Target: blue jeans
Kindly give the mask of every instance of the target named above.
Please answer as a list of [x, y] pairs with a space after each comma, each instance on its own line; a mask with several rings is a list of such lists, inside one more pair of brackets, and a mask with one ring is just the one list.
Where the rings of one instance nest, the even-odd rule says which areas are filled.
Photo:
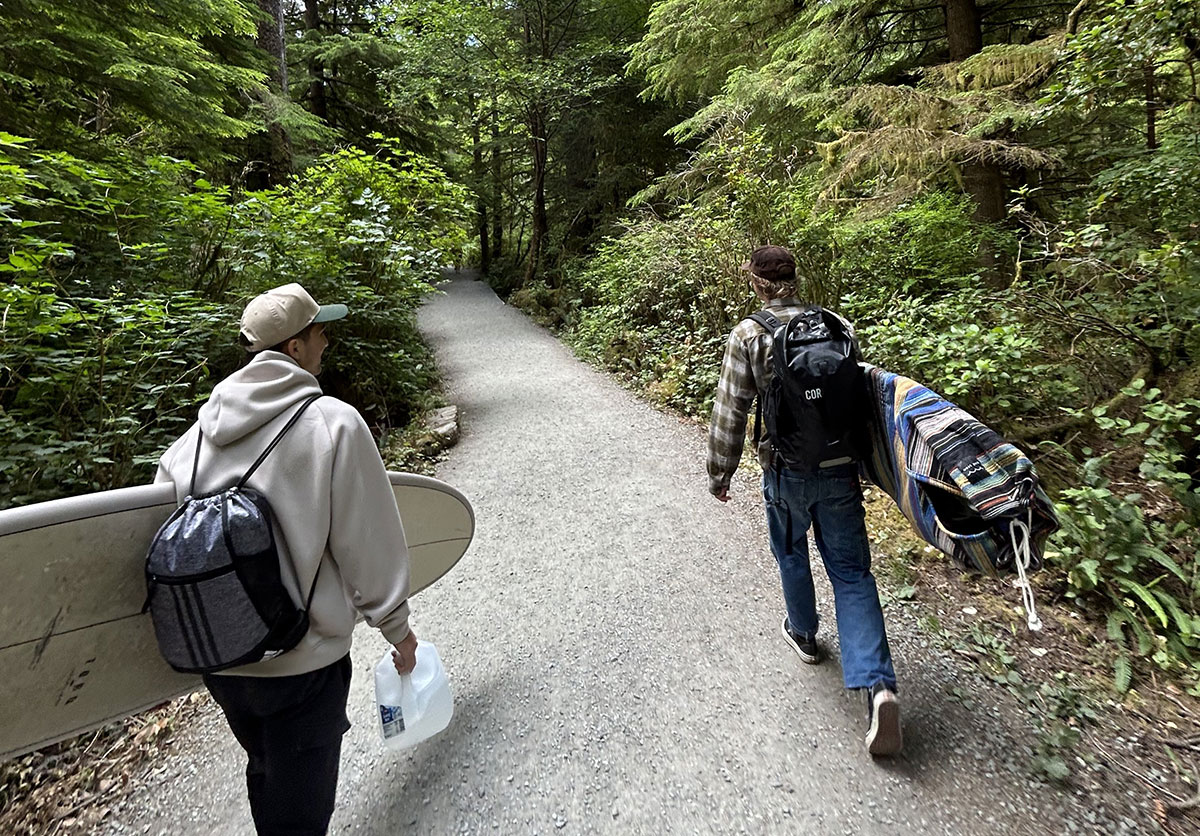
[[806, 535], [811, 527], [833, 589], [844, 682], [847, 688], [867, 688], [881, 681], [895, 690], [896, 681], [876, 582], [870, 570], [870, 555], [862, 496], [856, 464], [837, 466], [812, 474], [794, 472], [784, 467], [764, 472], [763, 487], [771, 547], [779, 568], [789, 624], [794, 632], [814, 637], [819, 624]]

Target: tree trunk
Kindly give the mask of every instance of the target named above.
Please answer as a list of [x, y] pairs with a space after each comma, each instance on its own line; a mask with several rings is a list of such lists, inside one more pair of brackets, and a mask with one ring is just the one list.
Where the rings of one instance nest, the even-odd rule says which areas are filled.
[[257, 32], [257, 42], [273, 59], [270, 77], [272, 89], [282, 95], [286, 95], [288, 81], [284, 33], [283, 0], [257, 0], [259, 7], [268, 18], [259, 21]]
[[96, 134], [101, 136], [107, 133], [109, 125], [109, 119], [111, 114], [110, 99], [110, 95], [108, 91], [103, 89], [98, 92], [96, 103], [96, 112], [94, 124]]
[[[973, 162], [964, 164], [963, 173], [964, 186], [975, 203], [974, 219], [981, 224], [992, 224], [1003, 220], [1007, 213], [1007, 191], [1000, 165], [990, 162]], [[961, 62], [983, 49], [982, 20], [976, 0], [943, 0], [950, 61]], [[990, 283], [996, 284], [1000, 282], [996, 253], [990, 241], [986, 238], [981, 241], [978, 256], [980, 265]]]
[[486, 177], [481, 142], [480, 113], [475, 96], [472, 92], [469, 96], [469, 105], [471, 116], [474, 191], [475, 189], [480, 255], [480, 268], [485, 275], [489, 272], [490, 264], [489, 228], [487, 206], [484, 196], [484, 188]]
[[494, 99], [491, 114], [491, 130], [492, 148], [491, 153], [492, 187], [492, 257], [497, 260], [502, 256], [503, 226], [503, 170], [501, 154], [500, 134], [498, 113]]
[[529, 283], [536, 275], [540, 264], [540, 258], [545, 238], [548, 232], [548, 224], [545, 201], [545, 182], [547, 163], [547, 145], [545, 137], [545, 126], [543, 114], [537, 105], [532, 105], [529, 112], [529, 126], [533, 173], [534, 199], [532, 213], [529, 251], [524, 279], [525, 283]]
[[982, 48], [982, 31], [981, 18], [975, 0], [944, 0], [944, 7], [950, 60], [956, 62], [961, 61], [979, 52]]
[[[309, 70], [312, 77], [307, 96], [310, 113], [328, 124], [328, 110], [324, 78], [324, 67], [321, 61], [314, 58], [309, 65]], [[304, 0], [305, 14], [305, 25], [306, 31], [320, 31], [320, 17], [319, 0]]]
[[[281, 184], [286, 181], [292, 170], [292, 151], [286, 129], [277, 121], [271, 121], [265, 131], [249, 139], [249, 149], [250, 164], [246, 179], [249, 188], [266, 188]], [[271, 58], [269, 78], [270, 93], [285, 99], [288, 95], [287, 84], [287, 70], [284, 31], [283, 0], [257, 0], [258, 6], [266, 16], [258, 22], [257, 43]]]
[[1156, 130], [1156, 113], [1157, 109], [1155, 67], [1153, 62], [1147, 62], [1143, 69], [1145, 92], [1145, 108], [1147, 141], [1146, 146], [1148, 150], [1156, 150], [1158, 146]]
[[[964, 184], [976, 203], [975, 217], [979, 222], [989, 223], [1001, 220], [1006, 216], [1006, 192], [1000, 167], [994, 163], [979, 162], [967, 164], [964, 168]], [[981, 16], [975, 0], [944, 0], [944, 8], [950, 61], [962, 61], [981, 51], [983, 45]]]
[[964, 184], [975, 203], [974, 217], [978, 222], [991, 223], [1003, 220], [1007, 214], [1007, 191], [1000, 166], [994, 163], [970, 163], [964, 166]]
[[558, 156], [565, 168], [565, 183], [568, 207], [582, 196], [563, 234], [563, 247], [565, 251], [575, 252], [584, 250], [595, 231], [600, 210], [593, 202], [597, 193], [595, 187], [599, 172], [594, 125], [588, 120], [576, 120], [573, 133], [556, 145]]

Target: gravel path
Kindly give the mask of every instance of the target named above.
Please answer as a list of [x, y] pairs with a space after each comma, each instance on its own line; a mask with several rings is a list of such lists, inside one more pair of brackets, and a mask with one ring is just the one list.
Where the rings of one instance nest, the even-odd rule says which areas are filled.
[[[456, 719], [445, 733], [403, 755], [382, 750], [374, 729], [371, 668], [385, 646], [381, 638], [362, 626], [354, 650], [355, 680], [333, 833], [505, 834], [882, 833], [952, 834], [1138, 832], [1133, 822], [1104, 820], [1085, 799], [1041, 785], [1027, 776], [1030, 735], [1020, 716], [998, 721], [999, 695], [984, 687], [968, 708], [948, 695], [953, 687], [976, 688], [913, 627], [906, 607], [888, 613], [903, 701], [906, 749], [894, 762], [873, 762], [863, 748], [864, 714], [861, 698], [843, 691], [836, 659], [816, 668], [801, 665], [778, 635], [782, 605], [753, 478], [738, 476], [729, 507], [719, 505], [705, 490], [703, 430], [655, 410], [572, 356], [556, 339], [464, 273], [421, 311], [420, 326], [436, 350], [450, 399], [462, 409], [462, 439], [438, 473], [473, 499], [478, 521], [477, 540], [457, 569], [413, 601], [415, 631], [439, 646], [456, 695]], [[175, 748], [110, 815], [103, 833], [252, 834], [242, 780], [243, 757], [212, 708], [181, 733]], [[821, 583], [823, 612], [833, 615], [828, 585]]]

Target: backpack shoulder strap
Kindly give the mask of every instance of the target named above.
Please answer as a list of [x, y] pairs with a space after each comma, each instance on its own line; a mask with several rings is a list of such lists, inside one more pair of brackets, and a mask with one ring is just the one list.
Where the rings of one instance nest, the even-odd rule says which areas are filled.
[[202, 428], [197, 426], [198, 431], [193, 463], [193, 467], [191, 480], [189, 490], [187, 495], [190, 497], [194, 496], [196, 480], [203, 436]]
[[307, 408], [322, 395], [318, 394], [310, 397], [300, 406], [276, 436], [238, 482], [236, 487], [240, 489], [244, 487], [248, 480], [298, 420]]
[[755, 322], [767, 330], [768, 333], [773, 335], [778, 328], [782, 326], [782, 322], [772, 314], [764, 310], [759, 311], [746, 317], [746, 318]]
[[[748, 316], [747, 319], [753, 321], [764, 328], [772, 337], [783, 324], [779, 319], [763, 309]], [[755, 417], [752, 441], [756, 449], [761, 440], [762, 408], [762, 399], [761, 395], [755, 398]]]

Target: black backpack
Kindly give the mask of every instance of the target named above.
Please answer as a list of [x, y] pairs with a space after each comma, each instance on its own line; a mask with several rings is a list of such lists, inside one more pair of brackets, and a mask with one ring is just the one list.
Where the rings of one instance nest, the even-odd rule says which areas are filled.
[[760, 424], [764, 423], [775, 452], [790, 470], [811, 473], [822, 468], [859, 460], [867, 417], [865, 379], [856, 357], [852, 338], [841, 320], [819, 306], [809, 306], [785, 323], [763, 310], [748, 317], [764, 327], [773, 339], [772, 353], [773, 377], [765, 393], [759, 398], [754, 431], [755, 444], [760, 440]]
[[186, 673], [210, 673], [276, 656], [296, 646], [309, 629], [308, 611], [316, 583], [315, 576], [304, 610], [296, 607], [283, 583], [272, 525], [272, 512], [268, 500], [245, 483], [319, 394], [305, 401], [235, 486], [215, 494], [195, 498], [195, 482], [203, 433], [198, 433], [191, 485], [187, 497], [156, 533], [146, 557], [147, 597], [143, 612], [149, 609], [161, 654], [175, 670]]

